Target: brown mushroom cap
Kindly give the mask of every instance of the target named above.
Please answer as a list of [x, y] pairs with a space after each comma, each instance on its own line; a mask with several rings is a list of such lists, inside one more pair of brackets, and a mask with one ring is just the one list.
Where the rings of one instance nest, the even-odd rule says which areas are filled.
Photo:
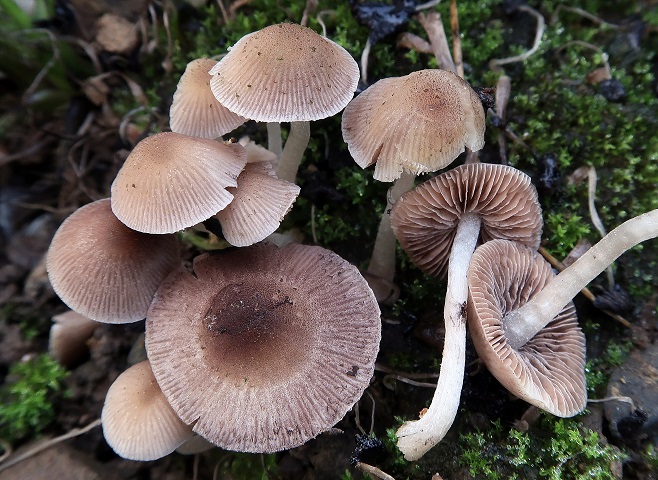
[[69, 308], [93, 320], [109, 323], [124, 323], [133, 322], [144, 318], [154, 294], [162, 281], [180, 263], [178, 243], [174, 235], [148, 235], [129, 229], [113, 215], [110, 205], [110, 199], [102, 199], [84, 206], [77, 210], [64, 221], [55, 234], [47, 253], [46, 262], [49, 279], [54, 290]]
[[282, 248], [269, 244], [258, 245], [197, 257], [194, 263], [194, 276], [183, 269], [174, 272], [161, 286], [147, 316], [146, 347], [155, 375], [166, 397], [182, 420], [194, 425], [194, 431], [223, 449], [252, 452], [273, 452], [297, 446], [335, 425], [361, 396], [372, 375], [380, 337], [380, 312], [375, 298], [356, 268], [332, 252], [322, 248], [292, 244]]
[[518, 243], [504, 240], [493, 240], [478, 247], [472, 258], [468, 273], [469, 293], [468, 314], [469, 328], [476, 350], [494, 376], [514, 395], [557, 416], [570, 417], [582, 411], [586, 407], [587, 397], [585, 374], [585, 338], [578, 325], [575, 308], [571, 302], [533, 338], [517, 350], [513, 349], [506, 340], [504, 318], [505, 314], [525, 304], [555, 276], [550, 265], [535, 251]]
[[156, 234], [173, 233], [206, 220], [225, 207], [234, 197], [225, 188], [237, 186], [237, 177], [246, 164], [246, 152], [240, 144], [229, 144], [165, 131], [146, 138], [137, 144], [124, 163], [111, 187], [112, 210], [117, 217], [129, 227], [140, 232]]
[[52, 317], [53, 323], [51, 326], [49, 336], [49, 355], [59, 363], [67, 367], [71, 367], [80, 361], [88, 354], [89, 350], [86, 343], [92, 336], [95, 330], [100, 324], [72, 310], [69, 310], [65, 312]]
[[156, 381], [148, 361], [143, 361], [131, 367], [122, 373], [110, 387], [107, 393], [101, 416], [104, 438], [117, 454], [126, 459], [146, 461], [158, 459], [167, 455], [194, 436], [191, 428], [180, 420], [166, 400]]
[[173, 96], [173, 100], [170, 110], [170, 127], [173, 132], [209, 139], [213, 139], [232, 131], [248, 120], [232, 112], [218, 102], [210, 89], [210, 82], [211, 76], [208, 72], [218, 62], [208, 58], [201, 58], [192, 61], [188, 64], [184, 73], [181, 77]]
[[435, 69], [414, 72], [406, 76], [379, 80], [349, 103], [342, 115], [342, 127], [343, 137], [356, 163], [363, 168], [375, 164], [374, 179], [389, 182], [398, 178], [404, 169], [414, 174], [439, 170], [453, 162], [466, 147], [474, 151], [480, 150], [484, 145], [485, 115], [480, 99], [467, 82], [451, 72]]
[[482, 219], [480, 238], [482, 242], [497, 238], [514, 240], [538, 249], [543, 223], [536, 190], [529, 176], [510, 166], [477, 163], [459, 166], [429, 180], [403, 195], [394, 206], [391, 213], [391, 224], [394, 232], [404, 249], [416, 265], [428, 274], [442, 276], [446, 273], [448, 260], [460, 217], [466, 213], [477, 213]]
[[225, 208], [216, 215], [221, 224], [224, 237], [232, 246], [247, 246], [263, 240], [277, 229], [285, 216], [292, 207], [300, 191], [300, 187], [292, 183], [276, 178], [270, 163], [266, 162], [248, 164], [238, 178], [238, 187], [229, 189], [234, 196], [233, 201]]
[[334, 42], [301, 25], [288, 23], [269, 26], [245, 36], [239, 40], [210, 72], [213, 77], [210, 84], [214, 96], [230, 110], [245, 117], [261, 122], [285, 122], [314, 121], [334, 115], [343, 109], [352, 98], [358, 84], [359, 70], [355, 61], [347, 51]]

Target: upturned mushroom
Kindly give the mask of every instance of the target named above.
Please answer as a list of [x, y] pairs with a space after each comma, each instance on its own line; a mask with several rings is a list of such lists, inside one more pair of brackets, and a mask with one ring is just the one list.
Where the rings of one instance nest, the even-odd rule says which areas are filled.
[[295, 181], [297, 170], [310, 137], [309, 122], [329, 117], [341, 111], [352, 98], [358, 84], [359, 72], [357, 63], [346, 50], [334, 42], [301, 25], [283, 23], [266, 27], [243, 37], [228, 52], [209, 72], [212, 77], [210, 84], [214, 96], [228, 109], [244, 117], [261, 122], [291, 122], [290, 132], [281, 156], [276, 172], [278, 178], [291, 182]]
[[555, 275], [549, 263], [536, 251], [518, 243], [506, 240], [492, 240], [478, 247], [473, 255], [468, 273], [469, 296], [468, 311], [468, 324], [475, 348], [489, 370], [513, 395], [557, 416], [570, 417], [582, 411], [586, 407], [587, 397], [585, 374], [585, 338], [578, 324], [574, 305], [570, 301], [534, 336], [525, 345], [517, 346], [512, 343], [513, 333], [505, 324], [505, 315], [520, 308], [553, 282]]
[[109, 199], [102, 199], [84, 206], [77, 210], [65, 220], [54, 235], [46, 257], [48, 276], [54, 290], [67, 306], [78, 313], [93, 320], [108, 323], [124, 323], [133, 322], [144, 318], [154, 294], [165, 277], [180, 264], [179, 247], [176, 237], [172, 235], [149, 235], [132, 230], [119, 221], [112, 212]]
[[478, 96], [466, 81], [449, 71], [435, 69], [415, 72], [403, 77], [382, 79], [371, 86], [348, 104], [342, 116], [342, 135], [355, 162], [363, 169], [375, 164], [374, 179], [387, 182], [395, 181], [388, 193], [386, 207], [382, 215], [373, 251], [367, 270], [373, 288], [379, 289], [377, 283], [389, 284], [393, 282], [395, 270], [395, 238], [391, 230], [389, 211], [400, 196], [413, 187], [415, 176], [421, 173], [436, 171], [449, 165], [467, 148], [475, 151], [481, 149], [484, 144], [485, 118], [484, 110]]
[[250, 452], [273, 452], [298, 446], [330, 428], [345, 415], [362, 394], [372, 376], [380, 338], [380, 312], [375, 298], [356, 268], [332, 252], [322, 248], [291, 244], [281, 249], [269, 243], [197, 257], [194, 262], [194, 275], [181, 268], [170, 275], [157, 292], [148, 314], [146, 325], [146, 349], [156, 378], [170, 404], [185, 423], [194, 424], [193, 430], [216, 445], [231, 450]]
[[568, 304], [577, 294], [583, 288], [626, 251], [640, 243], [658, 236], [658, 208], [628, 220], [611, 231], [573, 263], [559, 274], [529, 301], [519, 308], [507, 313], [502, 321], [508, 336], [508, 341], [513, 348], [519, 348], [530, 340]]
[[425, 182], [401, 197], [391, 212], [392, 228], [401, 244], [414, 263], [427, 273], [437, 275], [447, 273], [447, 289], [444, 309], [445, 337], [441, 368], [436, 390], [429, 409], [419, 420], [406, 422], [397, 430], [398, 446], [408, 460], [417, 460], [443, 438], [452, 424], [457, 412], [463, 379], [465, 358], [467, 285], [467, 271], [471, 256], [478, 242], [498, 238], [513, 239], [538, 249], [543, 223], [537, 193], [528, 176], [513, 167], [478, 163], [460, 166]]

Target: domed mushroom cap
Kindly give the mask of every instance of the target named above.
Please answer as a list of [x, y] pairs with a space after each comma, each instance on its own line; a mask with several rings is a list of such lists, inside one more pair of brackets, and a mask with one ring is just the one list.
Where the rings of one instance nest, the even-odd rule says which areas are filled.
[[211, 75], [207, 72], [218, 62], [207, 58], [201, 58], [192, 61], [188, 64], [184, 73], [181, 77], [174, 93], [170, 113], [170, 127], [173, 132], [209, 139], [213, 139], [232, 131], [248, 120], [232, 112], [217, 101], [210, 88]]
[[527, 302], [555, 277], [551, 267], [537, 252], [515, 242], [503, 240], [493, 240], [478, 247], [473, 255], [468, 273], [469, 293], [468, 314], [469, 328], [476, 350], [494, 376], [514, 395], [540, 408], [560, 417], [570, 417], [582, 411], [586, 407], [587, 397], [585, 375], [585, 338], [578, 325], [575, 309], [571, 302], [533, 338], [517, 350], [510, 345], [505, 336], [504, 315]]
[[137, 144], [124, 163], [111, 186], [111, 200], [113, 213], [127, 226], [140, 232], [156, 234], [173, 233], [206, 220], [225, 207], [234, 197], [225, 188], [237, 186], [237, 178], [246, 163], [246, 152], [240, 144], [226, 144], [211, 140], [188, 136], [172, 132], [164, 132], [148, 137]]
[[119, 221], [112, 212], [109, 199], [102, 199], [84, 206], [77, 210], [64, 221], [55, 234], [47, 253], [46, 262], [49, 279], [55, 292], [69, 308], [93, 320], [108, 323], [124, 323], [133, 322], [144, 318], [154, 294], [162, 281], [180, 262], [178, 241], [171, 235], [149, 235], [132, 230]]
[[460, 217], [466, 213], [477, 213], [482, 219], [480, 239], [485, 242], [495, 238], [510, 239], [538, 249], [543, 223], [536, 190], [529, 176], [510, 166], [477, 163], [459, 166], [429, 180], [403, 195], [395, 204], [391, 213], [391, 223], [393, 231], [404, 249], [416, 265], [428, 274], [442, 276], [446, 273], [448, 260]]
[[438, 170], [452, 163], [466, 147], [474, 151], [480, 150], [484, 145], [485, 115], [480, 99], [467, 82], [451, 72], [437, 69], [417, 71], [403, 77], [387, 78], [378, 81], [350, 102], [342, 116], [342, 133], [349, 150], [357, 164], [363, 168], [375, 164], [374, 179], [389, 182], [398, 178], [403, 170], [416, 174]]
[[334, 42], [301, 25], [289, 23], [283, 23], [266, 27], [259, 31], [247, 35], [240, 39], [210, 72], [213, 77], [210, 84], [214, 96], [231, 111], [248, 118], [263, 122], [286, 122], [313, 121], [331, 116], [341, 111], [352, 98], [358, 84], [359, 70], [356, 62], [347, 51]]
[[292, 207], [300, 191], [300, 187], [295, 184], [276, 178], [270, 163], [266, 162], [248, 164], [238, 178], [238, 187], [229, 189], [234, 196], [233, 201], [225, 208], [216, 215], [221, 224], [224, 237], [232, 246], [247, 246], [263, 240], [277, 229], [285, 216]]
[[148, 314], [146, 329], [146, 347], [156, 378], [168, 400], [183, 421], [194, 424], [194, 431], [218, 446], [231, 450], [251, 452], [273, 452], [298, 446], [335, 425], [362, 395], [372, 376], [380, 338], [380, 312], [375, 298], [356, 268], [330, 251], [321, 248], [292, 244], [282, 248], [269, 244], [258, 245], [199, 257], [194, 262], [195, 276], [182, 269], [173, 273], [160, 288]]
[[180, 420], [166, 400], [156, 381], [148, 361], [143, 361], [131, 367], [122, 373], [109, 388], [102, 411], [101, 420], [105, 439], [117, 454], [126, 459], [145, 461], [154, 460], [166, 456], [194, 436], [191, 428]]

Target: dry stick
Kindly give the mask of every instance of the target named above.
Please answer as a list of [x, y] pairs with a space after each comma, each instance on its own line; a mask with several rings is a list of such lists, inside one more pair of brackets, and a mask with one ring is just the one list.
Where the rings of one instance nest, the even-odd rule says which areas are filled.
[[404, 377], [408, 379], [417, 379], [438, 378], [440, 374], [432, 373], [411, 373], [401, 372], [384, 365], [377, 363], [375, 365], [375, 371], [385, 372], [383, 373], [398, 375]]
[[395, 478], [376, 467], [360, 462], [358, 462], [354, 467], [369, 475], [383, 480], [395, 480]]
[[6, 461], [0, 465], [0, 472], [1, 472], [45, 450], [64, 441], [86, 433], [101, 424], [101, 419], [97, 419], [83, 428], [73, 429], [65, 434], [46, 441], [34, 447], [23, 453], [11, 457]]
[[500, 66], [512, 63], [524, 61], [537, 51], [540, 45], [545, 28], [545, 21], [543, 16], [536, 10], [526, 5], [517, 6], [517, 10], [529, 13], [535, 17], [537, 22], [535, 38], [532, 47], [524, 53], [516, 56], [499, 59], [492, 59], [489, 64], [491, 69], [495, 71], [499, 69]]
[[457, 4], [456, 0], [450, 0], [450, 17], [452, 38], [453, 50], [453, 57], [456, 69], [456, 72], [459, 77], [464, 78], [464, 69], [462, 55], [462, 51], [460, 35]]
[[592, 14], [580, 8], [576, 7], [572, 7], [561, 5], [559, 5], [555, 10], [550, 20], [550, 24], [555, 24], [558, 20], [559, 14], [561, 10], [577, 14], [583, 17], [588, 19], [597, 24], [613, 29], [618, 29], [622, 28], [618, 25], [612, 24], [605, 21], [599, 17]]
[[219, 8], [225, 25], [227, 25], [230, 21], [230, 19], [227, 11], [223, 3], [223, 0], [216, 0], [216, 2]]
[[412, 33], [408, 32], [404, 32], [399, 36], [397, 41], [396, 46], [400, 48], [405, 48], [421, 53], [430, 54], [434, 53], [431, 46], [429, 42], [418, 36]]
[[426, 14], [420, 13], [418, 16], [419, 21], [427, 34], [435, 57], [440, 68], [456, 73], [456, 69], [450, 51], [441, 16], [438, 12], [433, 11]]
[[[559, 271], [563, 271], [566, 267], [563, 263], [550, 254], [544, 247], [540, 247], [539, 252], [553, 267]], [[627, 320], [618, 314], [612, 312], [608, 310], [602, 309], [603, 312], [610, 317], [623, 325], [627, 328], [631, 328], [632, 324]], [[589, 300], [593, 303], [597, 297], [586, 287], [579, 291]]]
[[[497, 116], [502, 120], [503, 124], [506, 120], [506, 109], [511, 93], [511, 78], [504, 74], [498, 77], [495, 96], [495, 111]], [[499, 153], [501, 164], [507, 165], [506, 138], [503, 130], [499, 130], [498, 135]]]
[[246, 5], [252, 2], [252, 0], [235, 0], [229, 7], [229, 17], [232, 18], [234, 17], [237, 10], [245, 5]]
[[318, 12], [316, 16], [316, 19], [322, 30], [322, 35], [323, 37], [327, 37], [327, 30], [323, 18], [326, 15], [330, 15], [335, 18], [336, 12], [335, 10], [323, 10], [319, 12]]
[[307, 26], [308, 22], [309, 14], [310, 11], [317, 9], [318, 4], [317, 0], [307, 0], [304, 11], [303, 10], [302, 18], [300, 21], [300, 25], [303, 26]]
[[392, 389], [389, 385], [391, 385], [390, 379], [394, 379], [400, 381], [407, 384], [419, 387], [436, 388], [437, 384], [436, 383], [422, 382], [418, 382], [410, 379], [401, 375], [395, 374], [389, 374], [384, 377], [382, 381], [386, 387]]

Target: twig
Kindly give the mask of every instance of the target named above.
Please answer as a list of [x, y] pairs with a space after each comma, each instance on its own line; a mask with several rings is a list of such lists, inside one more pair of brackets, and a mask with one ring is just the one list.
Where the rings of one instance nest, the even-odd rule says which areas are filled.
[[459, 24], [457, 2], [456, 0], [450, 0], [450, 16], [453, 51], [453, 57], [457, 75], [464, 79], [464, 69], [462, 55], [462, 49], [461, 45]]
[[230, 19], [226, 9], [223, 3], [223, 0], [216, 0], [216, 2], [219, 8], [225, 25], [229, 25]]
[[517, 10], [529, 13], [535, 17], [537, 21], [535, 38], [532, 47], [522, 54], [501, 59], [494, 59], [490, 61], [489, 65], [491, 69], [495, 71], [499, 69], [500, 66], [512, 63], [524, 61], [537, 51], [541, 43], [541, 41], [545, 28], [545, 19], [538, 11], [527, 5], [522, 5], [516, 8]]
[[392, 379], [397, 380], [410, 385], [419, 387], [434, 388], [438, 387], [436, 383], [422, 382], [418, 382], [410, 379], [401, 375], [393, 374], [389, 374], [384, 377], [382, 381], [386, 387], [392, 390], [393, 389], [392, 384], [390, 381]]
[[419, 21], [426, 32], [428, 36], [430, 44], [440, 68], [456, 73], [456, 69], [450, 51], [441, 16], [438, 12], [433, 11], [426, 14], [420, 13], [418, 16]]
[[398, 38], [397, 43], [397, 47], [406, 48], [418, 52], [428, 54], [434, 54], [432, 47], [429, 42], [418, 36], [412, 33], [408, 32], [403, 32]]
[[73, 429], [65, 434], [46, 441], [22, 453], [11, 457], [0, 465], [0, 472], [1, 472], [33, 456], [58, 444], [64, 441], [86, 433], [101, 424], [101, 420], [100, 418], [82, 428]]
[[[506, 121], [506, 109], [511, 93], [511, 78], [504, 74], [498, 77], [495, 96], [495, 111], [499, 118], [504, 122]], [[506, 139], [503, 131], [498, 132], [499, 153], [501, 164], [507, 165], [507, 160]]]
[[559, 14], [562, 10], [579, 15], [590, 20], [595, 23], [599, 25], [613, 29], [618, 29], [622, 28], [618, 25], [612, 24], [605, 21], [599, 17], [592, 14], [580, 8], [561, 5], [559, 5], [555, 10], [551, 17], [550, 21], [551, 25], [555, 24], [558, 20]]
[[400, 372], [382, 364], [376, 363], [375, 366], [375, 371], [378, 371], [390, 374], [399, 375], [404, 377], [408, 379], [417, 379], [438, 378], [440, 374], [432, 373], [414, 373]]
[[327, 37], [327, 30], [323, 18], [326, 15], [330, 15], [335, 18], [336, 12], [335, 10], [322, 10], [316, 14], [316, 19], [322, 30], [322, 35], [323, 37]]
[[378, 468], [362, 462], [358, 462], [354, 467], [369, 475], [384, 480], [395, 480], [395, 478], [388, 474], [384, 472]]

